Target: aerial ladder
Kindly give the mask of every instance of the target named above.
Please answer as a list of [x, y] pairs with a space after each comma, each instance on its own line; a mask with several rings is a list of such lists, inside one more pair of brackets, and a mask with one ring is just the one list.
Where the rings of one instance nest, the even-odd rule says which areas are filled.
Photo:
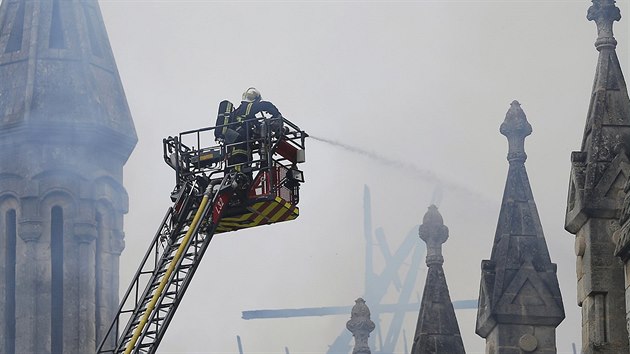
[[[283, 117], [274, 118], [260, 117], [244, 123], [230, 123], [207, 128], [182, 132], [178, 136], [165, 138], [163, 142], [164, 161], [175, 170], [176, 184], [171, 196], [173, 204], [168, 209], [124, 296], [109, 328], [102, 338], [96, 354], [136, 354], [155, 353], [193, 277], [210, 242], [215, 234], [292, 220], [298, 217], [299, 188], [304, 179], [298, 164], [305, 161], [304, 152], [305, 132]], [[233, 142], [228, 135], [217, 143], [218, 130], [229, 133], [242, 128], [248, 129], [246, 141]], [[233, 149], [247, 147], [247, 161], [230, 164], [229, 157]], [[230, 114], [233, 108], [229, 101], [222, 101], [218, 116]]]

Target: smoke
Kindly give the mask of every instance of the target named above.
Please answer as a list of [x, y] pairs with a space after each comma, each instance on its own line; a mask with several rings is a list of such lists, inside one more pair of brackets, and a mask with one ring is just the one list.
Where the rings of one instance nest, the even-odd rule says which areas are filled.
[[336, 141], [316, 136], [310, 135], [308, 136], [314, 140], [328, 144], [352, 153], [360, 155], [372, 160], [384, 166], [388, 166], [399, 170], [428, 183], [435, 185], [432, 197], [431, 203], [439, 206], [443, 198], [443, 189], [462, 195], [473, 198], [475, 200], [494, 206], [498, 205], [498, 203], [467, 187], [440, 177], [430, 170], [421, 168], [413, 164], [390, 158], [361, 148]]
[[440, 182], [438, 182], [435, 186], [433, 192], [431, 202], [432, 205], [438, 206], [441, 204], [443, 197], [443, 193], [442, 186]]

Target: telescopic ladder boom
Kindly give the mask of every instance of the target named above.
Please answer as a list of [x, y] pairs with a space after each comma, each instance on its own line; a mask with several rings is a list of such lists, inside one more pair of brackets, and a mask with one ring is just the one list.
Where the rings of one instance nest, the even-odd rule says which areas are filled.
[[164, 138], [164, 161], [176, 171], [176, 187], [170, 198], [175, 202], [167, 211], [124, 296], [108, 330], [100, 339], [101, 343], [96, 354], [151, 354], [155, 353], [195, 273], [210, 242], [215, 234], [295, 219], [298, 215], [299, 187], [304, 178], [296, 164], [304, 162], [304, 141], [307, 134], [284, 118], [267, 119], [263, 117], [256, 124], [261, 131], [252, 133], [251, 139], [239, 142], [240, 146], [247, 145], [250, 159], [238, 165], [229, 165], [227, 157], [236, 144], [222, 143], [218, 145], [202, 147], [202, 142], [217, 129], [223, 129], [227, 126], [219, 126], [180, 133], [178, 137]]
[[[154, 353], [162, 338], [213, 236], [224, 208], [232, 195], [233, 175], [226, 175], [218, 189], [214, 192], [209, 185], [201, 196], [195, 194], [199, 192], [192, 186], [185, 200], [177, 201], [182, 203], [180, 214], [176, 213], [173, 207], [169, 208], [150, 249], [145, 256], [141, 267], [135, 276], [129, 289], [122, 300], [122, 304], [127, 304], [128, 308], [121, 307], [118, 316], [109, 332], [117, 331], [120, 319], [124, 316], [130, 317], [121, 333], [115, 333], [116, 342], [111, 343], [103, 342], [97, 353]], [[144, 283], [148, 284], [141, 294], [139, 286]], [[180, 221], [174, 220], [180, 216]], [[148, 276], [148, 281], [143, 279]]]

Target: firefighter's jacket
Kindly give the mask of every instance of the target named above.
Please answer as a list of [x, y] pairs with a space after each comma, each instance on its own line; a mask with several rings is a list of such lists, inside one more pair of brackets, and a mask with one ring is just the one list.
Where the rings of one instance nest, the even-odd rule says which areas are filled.
[[[241, 142], [246, 141], [252, 138], [252, 134], [259, 130], [260, 126], [260, 122], [256, 118], [256, 113], [265, 112], [271, 115], [271, 118], [276, 118], [281, 116], [280, 112], [272, 103], [267, 101], [249, 102], [243, 101], [237, 108], [228, 115], [220, 116], [216, 126], [223, 126], [222, 128], [218, 128], [215, 132], [216, 137], [224, 139], [229, 143]], [[238, 134], [236, 135], [232, 132], [227, 132], [229, 128]], [[233, 135], [230, 137], [230, 133]]]
[[[242, 101], [238, 108], [237, 108], [228, 115], [224, 115], [223, 122], [218, 121], [216, 124], [224, 126], [215, 130], [215, 135], [225, 140], [230, 146], [229, 152], [231, 156], [240, 154], [247, 155], [248, 145], [246, 142], [251, 140], [260, 130], [260, 123], [256, 117], [256, 113], [265, 112], [271, 115], [271, 118], [281, 117], [279, 110], [272, 103], [267, 101], [249, 102]], [[243, 144], [238, 143], [243, 142]]]

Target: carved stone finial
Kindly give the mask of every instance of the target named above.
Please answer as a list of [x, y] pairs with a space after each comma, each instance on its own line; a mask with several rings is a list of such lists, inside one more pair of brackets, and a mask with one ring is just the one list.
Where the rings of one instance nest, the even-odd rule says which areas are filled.
[[598, 37], [595, 43], [595, 46], [599, 52], [606, 47], [614, 49], [617, 44], [613, 34], [613, 25], [614, 21], [619, 21], [621, 17], [620, 9], [615, 4], [616, 0], [592, 0], [593, 4], [588, 10], [587, 15], [587, 19], [590, 21], [595, 21], [597, 26], [598, 33]]
[[508, 143], [509, 149], [507, 158], [510, 163], [515, 162], [524, 163], [527, 158], [527, 156], [524, 150], [524, 141], [527, 136], [531, 134], [532, 128], [528, 121], [524, 112], [521, 108], [519, 102], [515, 100], [511, 104], [504, 121], [500, 127], [500, 133], [508, 138]]
[[355, 339], [355, 346], [353, 350], [353, 354], [371, 354], [368, 342], [369, 335], [375, 328], [375, 324], [370, 318], [370, 311], [363, 298], [358, 298], [355, 303], [351, 311], [351, 319], [347, 322], [346, 327], [353, 335]]
[[419, 228], [419, 236], [427, 245], [427, 253], [426, 262], [427, 266], [438, 265], [442, 265], [444, 261], [442, 254], [442, 245], [448, 238], [449, 233], [448, 228], [444, 225], [442, 216], [435, 205], [431, 205], [423, 218], [423, 223]]

